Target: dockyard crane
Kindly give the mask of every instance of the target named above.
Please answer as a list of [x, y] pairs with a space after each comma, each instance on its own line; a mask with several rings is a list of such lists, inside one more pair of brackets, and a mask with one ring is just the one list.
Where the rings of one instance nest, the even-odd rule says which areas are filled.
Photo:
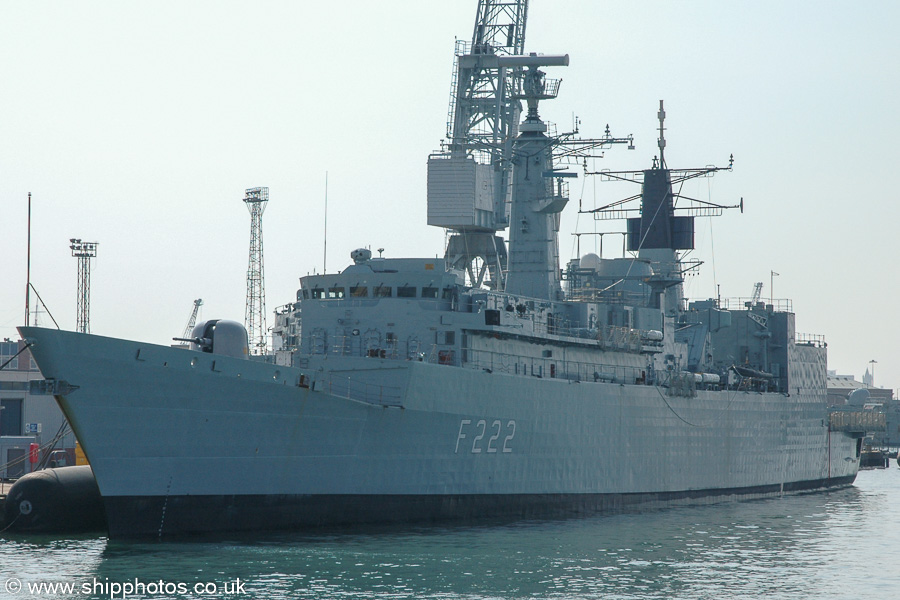
[[183, 333], [181, 337], [184, 338], [190, 338], [198, 316], [199, 309], [203, 304], [203, 299], [195, 299], [193, 305], [193, 309], [189, 319]]
[[[447, 142], [441, 152], [429, 157], [428, 224], [446, 228], [449, 236], [446, 252], [447, 265], [466, 270], [473, 285], [502, 289], [507, 255], [505, 241], [495, 234], [508, 226], [508, 205], [512, 172], [512, 146], [517, 133], [522, 107], [516, 96], [522, 71], [518, 68], [500, 67], [498, 56], [523, 54], [528, 1], [479, 0], [471, 42], [457, 39], [447, 129]], [[472, 182], [466, 190], [461, 190], [458, 181]]]
[[[445, 257], [447, 266], [465, 271], [470, 286], [504, 290], [508, 253], [505, 240], [498, 233], [508, 228], [514, 165], [513, 144], [519, 133], [525, 71], [521, 63], [510, 63], [506, 58], [524, 55], [528, 0], [479, 0], [472, 41], [457, 40], [446, 140], [440, 152], [430, 155], [428, 163], [428, 225], [444, 227], [448, 235]], [[567, 177], [575, 177], [575, 173], [563, 173], [564, 167], [584, 164], [596, 151], [617, 143], [626, 143], [633, 149], [632, 138], [614, 138], [607, 127], [606, 134], [599, 139], [579, 139], [577, 129], [556, 139], [553, 154], [555, 176], [547, 178], [548, 194], [560, 203], [567, 201]], [[556, 94], [559, 80], [547, 80]]]
[[754, 307], [760, 300], [763, 286], [763, 282], [757, 282], [754, 284], [754, 288], [750, 303]]
[[510, 157], [512, 141], [516, 136], [522, 105], [514, 96], [517, 87], [514, 79], [521, 76], [521, 71], [502, 68], [497, 63], [497, 56], [523, 54], [528, 0], [506, 1], [480, 0], [471, 43], [457, 39], [455, 68], [453, 76], [447, 133], [451, 152], [484, 153], [478, 158], [492, 162]]

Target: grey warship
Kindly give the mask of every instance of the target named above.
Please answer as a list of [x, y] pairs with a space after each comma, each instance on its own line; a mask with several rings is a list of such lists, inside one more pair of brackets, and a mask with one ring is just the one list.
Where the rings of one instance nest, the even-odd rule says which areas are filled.
[[[559, 87], [541, 69], [565, 67], [569, 57], [533, 55], [480, 56], [474, 50], [459, 60], [485, 61], [520, 74], [512, 99], [525, 100], [528, 111], [511, 140], [508, 166], [485, 165], [453, 146], [429, 158], [429, 223], [456, 226], [443, 258], [384, 258], [358, 248], [342, 272], [303, 276], [292, 310], [303, 319], [296, 344], [278, 361], [249, 357], [246, 331], [238, 323], [212, 320], [195, 326], [188, 349], [33, 327], [20, 328], [46, 380], [40, 384], [58, 400], [91, 463], [104, 502], [110, 537], [163, 537], [206, 533], [481, 518], [535, 518], [770, 495], [850, 485], [859, 469], [860, 436], [831, 426], [826, 401], [826, 348], [822, 339], [797, 336], [791, 307], [753, 301], [731, 308], [714, 299], [689, 302], [683, 297], [684, 251], [693, 247], [693, 214], [678, 210], [672, 183], [719, 169], [675, 170], [666, 165], [661, 103], [659, 155], [650, 168], [635, 172], [604, 172], [604, 176], [637, 181], [642, 187], [634, 210], [617, 203], [594, 211], [602, 218], [626, 218], [628, 257], [610, 259], [590, 254], [559, 266], [559, 219], [568, 202], [559, 157], [560, 138], [550, 134], [538, 111], [540, 102], [555, 97]], [[509, 225], [508, 247], [488, 222], [494, 215]]]

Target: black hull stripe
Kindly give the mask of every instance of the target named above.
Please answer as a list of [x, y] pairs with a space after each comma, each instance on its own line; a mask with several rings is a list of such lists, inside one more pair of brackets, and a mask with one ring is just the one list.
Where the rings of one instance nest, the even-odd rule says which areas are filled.
[[537, 519], [620, 512], [642, 507], [661, 507], [666, 505], [718, 501], [731, 497], [764, 496], [846, 486], [853, 483], [855, 476], [741, 488], [650, 493], [614, 494], [420, 495], [204, 495], [104, 497], [110, 538], [176, 537], [224, 532], [290, 530], [400, 523], [423, 523], [449, 521], [475, 521], [485, 519]]

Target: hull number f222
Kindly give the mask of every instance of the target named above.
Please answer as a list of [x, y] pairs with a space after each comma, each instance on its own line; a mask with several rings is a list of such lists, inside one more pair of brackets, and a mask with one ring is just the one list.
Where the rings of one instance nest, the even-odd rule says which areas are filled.
[[477, 421], [463, 419], [460, 423], [456, 445], [455, 453], [466, 452], [474, 454], [485, 453], [510, 453], [514, 450], [511, 444], [516, 432], [516, 420], [508, 420], [504, 426], [500, 419], [489, 422], [483, 419]]

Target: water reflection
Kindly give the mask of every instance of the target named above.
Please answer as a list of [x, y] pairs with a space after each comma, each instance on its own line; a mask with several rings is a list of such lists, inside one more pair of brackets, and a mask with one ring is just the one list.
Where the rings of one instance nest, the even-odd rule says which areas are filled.
[[54, 579], [122, 581], [211, 582], [221, 586], [240, 578], [249, 598], [661, 598], [856, 598], [862, 593], [892, 597], [900, 580], [887, 570], [872, 578], [872, 568], [884, 569], [900, 551], [900, 519], [891, 508], [891, 495], [900, 492], [900, 470], [861, 473], [857, 487], [827, 493], [560, 521], [305, 535], [281, 535], [252, 540], [238, 539], [188, 543], [119, 543], [100, 538], [56, 540], [7, 540], [0, 550], [4, 566], [24, 579], [54, 574]]

